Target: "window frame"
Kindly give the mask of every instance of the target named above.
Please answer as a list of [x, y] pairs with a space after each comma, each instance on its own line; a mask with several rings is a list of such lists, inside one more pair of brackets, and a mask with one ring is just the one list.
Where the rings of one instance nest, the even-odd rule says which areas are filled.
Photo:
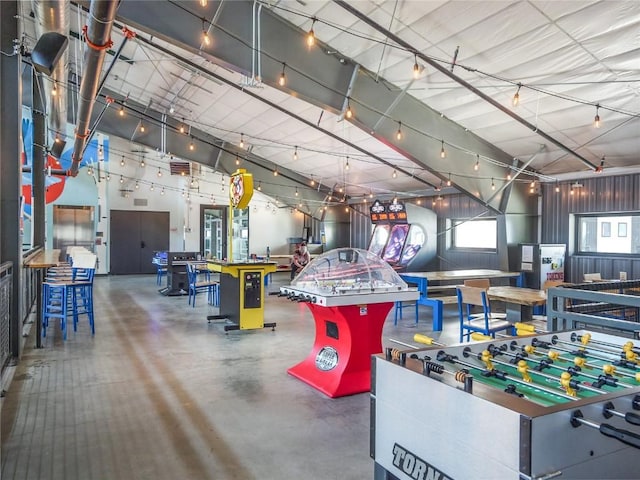
[[[450, 223], [450, 249], [459, 252], [491, 253], [497, 253], [498, 249], [498, 227], [497, 218], [493, 217], [484, 217], [480, 218], [469, 219], [461, 218], [453, 218], [449, 219]], [[495, 247], [479, 247], [459, 246], [456, 244], [457, 228], [459, 224], [475, 222], [488, 222], [486, 221], [493, 222], [495, 229]]]
[[[580, 250], [580, 242], [581, 226], [583, 218], [593, 218], [632, 217], [640, 217], [640, 211], [626, 211], [622, 212], [606, 212], [584, 213], [574, 213], [575, 221], [572, 233], [574, 237], [574, 251], [573, 255], [579, 256], [600, 257], [607, 257], [624, 258], [637, 257], [639, 253], [629, 252], [631, 253], [608, 252], [588, 251]], [[627, 223], [626, 228], [626, 237], [617, 236], [620, 238], [626, 238], [632, 235], [632, 227]], [[619, 227], [611, 225], [610, 232], [611, 236], [619, 232]], [[621, 222], [615, 222], [619, 225]], [[603, 232], [598, 231], [599, 234]], [[611, 238], [609, 237], [602, 237], [605, 238]]]

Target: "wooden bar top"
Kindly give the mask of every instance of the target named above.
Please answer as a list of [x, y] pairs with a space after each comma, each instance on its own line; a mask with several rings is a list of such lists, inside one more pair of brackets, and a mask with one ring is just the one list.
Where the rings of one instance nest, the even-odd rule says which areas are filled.
[[61, 250], [57, 249], [51, 250], [41, 250], [31, 257], [24, 262], [24, 266], [28, 268], [47, 268], [59, 265], [60, 263], [60, 254]]
[[511, 272], [487, 269], [470, 269], [468, 270], [432, 271], [430, 272], [403, 272], [399, 274], [402, 276], [420, 278], [425, 278], [429, 281], [445, 281], [471, 279], [482, 278], [497, 278], [518, 277], [521, 272]]
[[508, 286], [496, 286], [488, 288], [487, 297], [491, 300], [496, 300], [528, 306], [542, 305], [546, 303], [547, 296], [545, 291], [527, 288]]

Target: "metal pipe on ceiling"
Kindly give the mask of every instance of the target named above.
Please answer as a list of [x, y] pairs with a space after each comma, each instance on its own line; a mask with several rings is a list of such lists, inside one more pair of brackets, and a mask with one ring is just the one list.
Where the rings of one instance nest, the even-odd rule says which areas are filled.
[[[67, 118], [67, 89], [68, 67], [68, 52], [66, 48], [51, 75], [52, 88], [45, 88], [45, 100], [49, 141], [53, 141], [57, 135], [61, 140], [65, 137]], [[32, 0], [31, 5], [36, 20], [35, 24], [36, 34], [38, 38], [43, 34], [49, 32], [56, 32], [68, 37], [69, 29], [70, 3], [66, 1], [50, 0]]]
[[113, 23], [119, 2], [115, 0], [95, 0], [91, 2], [89, 13], [89, 24], [83, 29], [86, 42], [84, 58], [84, 74], [81, 82], [79, 96], [78, 115], [75, 133], [75, 139], [72, 157], [72, 164], [69, 170], [69, 176], [76, 176], [89, 132], [89, 126], [95, 99], [98, 89], [106, 51], [112, 44], [110, 39]]
[[402, 47], [413, 53], [428, 64], [481, 98], [523, 125], [563, 150], [577, 158], [590, 168], [596, 170], [596, 165], [590, 162], [584, 157], [515, 113], [501, 104], [458, 76], [451, 72], [429, 57], [418, 51], [410, 44], [402, 39], [355, 8], [349, 2], [342, 0], [332, 0], [338, 5], [365, 23], [386, 36]]

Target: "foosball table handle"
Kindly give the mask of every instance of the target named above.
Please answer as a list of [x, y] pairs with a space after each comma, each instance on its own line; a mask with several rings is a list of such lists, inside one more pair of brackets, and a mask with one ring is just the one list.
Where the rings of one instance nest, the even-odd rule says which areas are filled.
[[640, 435], [634, 433], [627, 430], [617, 428], [605, 423], [601, 423], [599, 429], [599, 431], [604, 435], [609, 437], [614, 438], [626, 444], [636, 448], [640, 448]]

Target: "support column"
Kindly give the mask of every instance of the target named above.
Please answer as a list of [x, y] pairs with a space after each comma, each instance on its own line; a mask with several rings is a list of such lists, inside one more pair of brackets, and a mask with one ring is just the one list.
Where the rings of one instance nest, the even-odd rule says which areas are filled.
[[45, 247], [45, 175], [44, 171], [47, 152], [46, 147], [47, 143], [45, 106], [46, 102], [41, 76], [32, 68], [32, 109], [33, 131], [33, 153], [31, 174], [32, 180], [32, 212], [33, 246], [38, 246]]
[[21, 100], [22, 96], [20, 71], [21, 59], [19, 54], [14, 54], [15, 42], [20, 38], [18, 23], [18, 1], [0, 1], [0, 66], [0, 218], [2, 219], [0, 237], [0, 258], [1, 262], [12, 261], [14, 266], [12, 292], [10, 309], [11, 313], [10, 328], [10, 345], [11, 353], [15, 361], [20, 355], [20, 337], [22, 329], [22, 318], [19, 299], [22, 292], [21, 283], [22, 257], [21, 253], [22, 239], [20, 224], [21, 172]]

